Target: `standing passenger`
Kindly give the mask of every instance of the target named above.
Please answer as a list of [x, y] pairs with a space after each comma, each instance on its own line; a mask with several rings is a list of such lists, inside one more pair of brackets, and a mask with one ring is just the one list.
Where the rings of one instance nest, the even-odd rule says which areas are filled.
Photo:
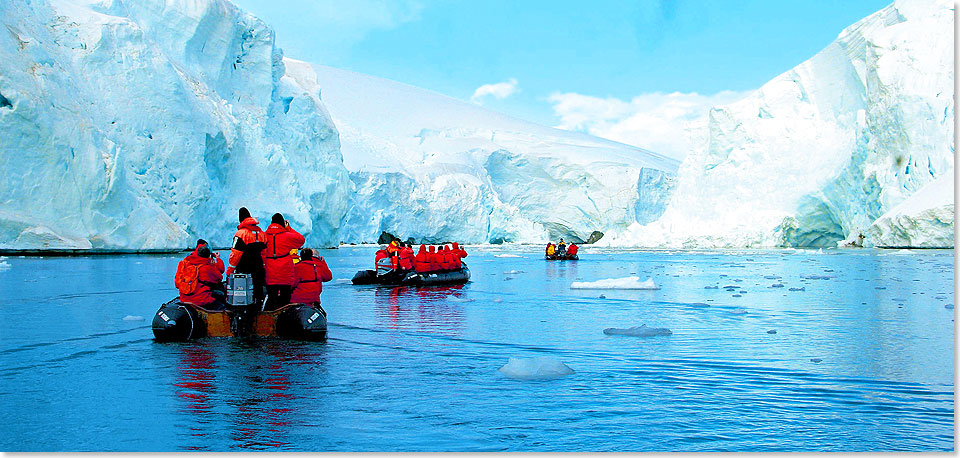
[[264, 263], [261, 253], [265, 246], [265, 236], [262, 230], [258, 225], [258, 220], [252, 217], [246, 207], [240, 207], [239, 212], [240, 223], [234, 237], [228, 261], [229, 265], [226, 271], [227, 276], [236, 273], [250, 274], [252, 278], [254, 287], [254, 303], [258, 308], [262, 305], [264, 297], [265, 274]]
[[291, 250], [302, 247], [305, 241], [304, 237], [292, 228], [279, 212], [273, 215], [265, 234], [266, 247], [261, 253], [264, 260], [265, 270], [265, 280], [267, 287], [268, 297], [266, 309], [277, 309], [289, 303], [293, 285], [295, 281], [295, 266], [291, 257]]

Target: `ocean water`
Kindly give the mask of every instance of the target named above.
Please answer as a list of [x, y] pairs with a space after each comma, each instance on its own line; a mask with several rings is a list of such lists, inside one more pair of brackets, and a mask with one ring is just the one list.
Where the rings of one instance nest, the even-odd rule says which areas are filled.
[[[373, 247], [350, 247], [322, 252], [335, 275], [321, 296], [331, 322], [327, 342], [306, 343], [264, 339], [205, 339], [187, 343], [154, 343], [149, 323], [160, 304], [175, 294], [172, 281], [179, 256], [110, 256], [55, 258], [9, 257], [0, 268], [0, 451], [954, 451], [954, 256], [952, 251], [782, 250], [694, 252], [582, 249], [580, 262], [546, 262], [535, 247], [468, 247], [472, 282], [442, 289], [355, 287], [348, 282], [356, 270], [373, 266]], [[572, 283], [634, 276], [655, 282], [656, 290], [571, 290]], [[648, 337], [605, 335], [603, 329], [642, 326], [671, 330]], [[572, 369], [534, 377], [532, 361]], [[500, 370], [512, 357], [521, 372]]]

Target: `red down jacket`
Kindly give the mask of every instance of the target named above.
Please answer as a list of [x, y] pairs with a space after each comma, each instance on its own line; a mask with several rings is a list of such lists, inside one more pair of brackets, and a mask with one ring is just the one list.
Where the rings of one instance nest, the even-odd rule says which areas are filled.
[[293, 229], [272, 223], [265, 232], [266, 248], [261, 252], [264, 262], [266, 273], [266, 285], [293, 285], [295, 281], [295, 266], [289, 251], [301, 248], [305, 241], [305, 237]]

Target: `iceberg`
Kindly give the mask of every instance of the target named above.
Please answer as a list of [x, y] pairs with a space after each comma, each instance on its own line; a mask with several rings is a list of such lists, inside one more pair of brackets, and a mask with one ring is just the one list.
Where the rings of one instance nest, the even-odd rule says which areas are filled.
[[591, 282], [572, 282], [570, 288], [573, 289], [611, 289], [634, 290], [655, 290], [659, 288], [651, 278], [641, 282], [640, 277], [632, 276], [630, 277], [603, 279]]
[[743, 100], [710, 110], [708, 120], [691, 134], [698, 145], [681, 163], [665, 210], [654, 222], [634, 222], [629, 229], [609, 233], [599, 245], [689, 248], [738, 247], [831, 247], [872, 227], [866, 245], [911, 244], [953, 247], [953, 208], [926, 198], [915, 202], [916, 212], [888, 214], [910, 197], [943, 176], [952, 176], [954, 152], [953, 3], [947, 0], [900, 0], [843, 30], [834, 42], [805, 62], [769, 82]]

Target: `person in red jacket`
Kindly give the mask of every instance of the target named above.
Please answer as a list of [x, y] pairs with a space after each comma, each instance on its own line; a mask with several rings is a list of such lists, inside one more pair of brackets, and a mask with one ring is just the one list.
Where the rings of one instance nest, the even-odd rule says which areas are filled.
[[[214, 289], [219, 289], [223, 274], [225, 270], [223, 261], [215, 254], [211, 259], [211, 252], [208, 246], [204, 244], [198, 246], [196, 250], [187, 256], [178, 267], [178, 275], [174, 282], [178, 288], [180, 302], [194, 305], [209, 309], [220, 309], [225, 305], [216, 299], [213, 293]], [[184, 287], [184, 284], [189, 284], [189, 287]]]
[[432, 245], [428, 247], [428, 252], [426, 257], [429, 267], [429, 272], [440, 270], [440, 256], [437, 254], [435, 246]]
[[228, 261], [229, 265], [226, 271], [227, 276], [235, 273], [250, 274], [253, 280], [254, 290], [254, 303], [258, 309], [263, 302], [264, 296], [265, 274], [263, 259], [261, 253], [265, 246], [265, 235], [263, 231], [258, 225], [258, 220], [252, 217], [246, 207], [240, 207], [239, 212], [239, 218], [240, 222], [235, 233]]
[[445, 270], [455, 270], [455, 257], [451, 247], [447, 245], [442, 247], [443, 251], [442, 264], [442, 268]]
[[277, 309], [289, 303], [292, 290], [292, 286], [295, 282], [295, 266], [291, 257], [291, 250], [302, 247], [305, 241], [305, 237], [293, 229], [280, 213], [275, 213], [272, 218], [270, 224], [265, 232], [265, 249], [261, 252], [265, 268], [265, 280], [267, 291], [267, 304], [264, 309]]
[[578, 251], [578, 247], [575, 243], [571, 243], [568, 247], [566, 251], [567, 255], [572, 256], [576, 256]]
[[409, 270], [413, 270], [415, 257], [413, 250], [408, 243], [401, 243], [401, 247], [398, 256], [399, 260], [398, 262], [401, 269], [409, 271]]
[[306, 304], [319, 303], [322, 290], [322, 282], [326, 282], [332, 280], [332, 274], [327, 265], [323, 257], [314, 260], [312, 250], [308, 249], [303, 249], [300, 253], [300, 262], [295, 265], [295, 273], [296, 277], [290, 300], [291, 303], [302, 303]]
[[414, 267], [416, 271], [422, 273], [430, 271], [430, 265], [427, 259], [428, 253], [425, 245], [421, 244], [417, 253], [414, 259]]
[[469, 256], [464, 249], [458, 245], [455, 241], [452, 245], [455, 256], [455, 260], [456, 268], [458, 269], [462, 268], [462, 258]]

